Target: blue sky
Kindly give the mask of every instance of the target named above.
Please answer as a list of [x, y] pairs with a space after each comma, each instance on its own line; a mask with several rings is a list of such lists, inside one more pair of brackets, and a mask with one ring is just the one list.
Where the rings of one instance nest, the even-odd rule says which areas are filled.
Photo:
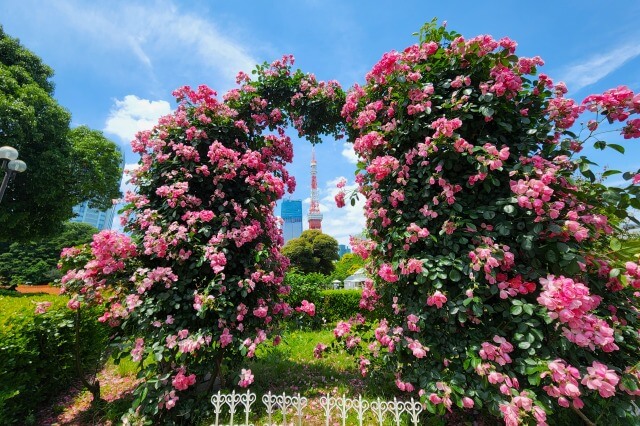
[[[336, 79], [346, 88], [363, 80], [365, 74], [384, 52], [403, 49], [416, 41], [412, 34], [433, 17], [448, 21], [448, 27], [468, 37], [488, 33], [497, 38], [508, 36], [518, 42], [518, 55], [541, 56], [547, 64], [541, 70], [557, 81], [565, 81], [572, 96], [579, 100], [590, 94], [623, 84], [640, 92], [640, 1], [597, 2], [540, 0], [535, 2], [497, 1], [399, 1], [291, 0], [242, 2], [203, 0], [94, 1], [90, 0], [0, 0], [0, 22], [8, 34], [17, 38], [55, 70], [56, 99], [72, 113], [74, 126], [83, 124], [102, 131], [125, 149], [127, 164], [132, 165], [138, 161], [128, 146], [137, 130], [151, 127], [160, 115], [168, 113], [173, 106], [171, 91], [180, 86], [206, 84], [221, 93], [234, 86], [234, 76], [239, 70], [250, 71], [254, 64], [274, 60], [287, 53], [296, 56], [296, 66], [324, 80]], [[336, 182], [342, 175], [352, 183], [354, 166], [352, 152], [344, 142], [328, 139], [316, 149], [321, 206], [324, 213], [323, 230], [346, 244], [349, 235], [359, 233], [365, 224], [360, 207], [336, 210], [333, 200]], [[290, 168], [299, 185], [292, 198], [305, 200], [304, 210], [308, 210], [310, 145], [304, 141], [294, 140], [295, 159]], [[594, 157], [602, 166], [637, 170], [640, 166], [639, 142], [627, 142], [628, 156], [595, 153]]]

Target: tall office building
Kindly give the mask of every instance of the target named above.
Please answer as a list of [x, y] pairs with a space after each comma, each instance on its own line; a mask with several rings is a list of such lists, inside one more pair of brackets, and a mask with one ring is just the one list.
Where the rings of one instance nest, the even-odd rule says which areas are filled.
[[74, 206], [73, 211], [75, 215], [70, 221], [73, 222], [78, 222], [87, 223], [95, 227], [99, 230], [111, 229], [112, 227], [116, 211], [116, 206], [111, 207], [105, 211], [89, 208], [88, 202], [84, 202], [84, 203]]
[[301, 235], [303, 226], [302, 223], [302, 200], [283, 200], [281, 206], [281, 216], [284, 222], [283, 225], [283, 235], [285, 243], [292, 239], [297, 238]]
[[308, 224], [310, 230], [315, 229], [322, 231], [321, 224], [323, 216], [319, 209], [318, 193], [317, 184], [317, 163], [315, 157], [315, 152], [312, 147], [311, 172], [311, 201], [309, 210], [308, 215]]

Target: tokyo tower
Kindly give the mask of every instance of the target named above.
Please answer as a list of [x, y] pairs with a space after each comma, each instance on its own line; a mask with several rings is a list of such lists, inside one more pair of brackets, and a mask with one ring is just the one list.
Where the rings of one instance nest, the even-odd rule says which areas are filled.
[[321, 231], [321, 224], [323, 216], [319, 209], [318, 195], [317, 182], [317, 163], [315, 157], [315, 151], [312, 147], [311, 172], [311, 202], [308, 214], [308, 219], [309, 229], [316, 229]]

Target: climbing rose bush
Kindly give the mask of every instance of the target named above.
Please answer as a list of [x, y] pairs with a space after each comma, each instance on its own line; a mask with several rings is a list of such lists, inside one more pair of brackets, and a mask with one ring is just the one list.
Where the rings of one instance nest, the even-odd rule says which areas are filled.
[[[284, 167], [293, 159], [293, 146], [284, 129], [290, 123], [315, 144], [323, 132], [339, 136], [341, 118], [338, 110], [345, 96], [336, 82], [318, 82], [313, 75], [290, 71], [294, 57], [288, 56], [257, 68], [254, 79], [240, 72], [237, 87], [218, 99], [216, 92], [203, 85], [195, 89], [183, 86], [174, 92], [178, 105], [174, 113], [162, 118], [152, 130], [139, 132], [131, 146], [142, 157], [131, 178], [138, 191], [125, 194], [124, 225], [130, 236], [103, 230], [88, 247], [66, 250], [61, 257], [66, 273], [62, 280], [65, 291], [73, 295], [69, 307], [76, 310], [85, 304], [105, 303], [105, 311], [100, 320], [113, 326], [118, 357], [129, 355], [140, 364], [142, 383], [136, 388], [132, 412], [157, 422], [195, 421], [194, 417], [208, 408], [208, 400], [223, 363], [236, 374], [234, 384], [244, 388], [254, 381], [250, 370], [238, 368], [245, 357], [253, 357], [258, 347], [277, 331], [278, 318], [289, 316], [294, 310], [283, 299], [289, 291], [282, 278], [289, 261], [280, 253], [283, 239], [273, 212], [277, 200], [295, 188], [295, 180]], [[312, 314], [314, 305], [306, 303], [299, 309]]]
[[[611, 236], [629, 206], [638, 207], [638, 171], [624, 174], [629, 186], [610, 189], [594, 182], [587, 158], [577, 156], [585, 140], [593, 139], [597, 148], [624, 149], [597, 138], [598, 126], [620, 123], [623, 138], [638, 138], [640, 96], [623, 87], [577, 102], [566, 97], [566, 87], [537, 72], [543, 59], [516, 56], [516, 42], [507, 38], [497, 40], [485, 35], [467, 39], [432, 23], [422, 29], [420, 42], [400, 52], [388, 51], [366, 76], [365, 86], [356, 85], [348, 92], [342, 113], [350, 128], [354, 149], [361, 161], [356, 179], [361, 194], [365, 196], [368, 240], [353, 241], [354, 251], [366, 259], [371, 280], [365, 284], [361, 304], [364, 312], [375, 310], [381, 321], [365, 323], [361, 318], [339, 323], [333, 334], [350, 350], [360, 354], [359, 366], [363, 375], [378, 368], [395, 375], [398, 390], [420, 396], [430, 412], [443, 415], [458, 406], [458, 417], [480, 411], [503, 418], [506, 425], [559, 423], [604, 422], [606, 418], [631, 425], [635, 420], [631, 403], [639, 393], [638, 264], [622, 264], [615, 255], [617, 242]], [[582, 114], [594, 114], [581, 136], [571, 133]], [[576, 180], [575, 170], [581, 170], [587, 179]], [[321, 356], [326, 347], [318, 346], [316, 356]], [[344, 205], [343, 193], [336, 200]]]

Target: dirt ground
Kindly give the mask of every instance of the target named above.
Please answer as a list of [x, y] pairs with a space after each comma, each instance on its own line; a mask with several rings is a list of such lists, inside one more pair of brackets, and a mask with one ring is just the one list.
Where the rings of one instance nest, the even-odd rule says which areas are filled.
[[56, 295], [60, 294], [60, 287], [55, 287], [48, 285], [17, 285], [17, 291], [21, 293], [43, 293]]

